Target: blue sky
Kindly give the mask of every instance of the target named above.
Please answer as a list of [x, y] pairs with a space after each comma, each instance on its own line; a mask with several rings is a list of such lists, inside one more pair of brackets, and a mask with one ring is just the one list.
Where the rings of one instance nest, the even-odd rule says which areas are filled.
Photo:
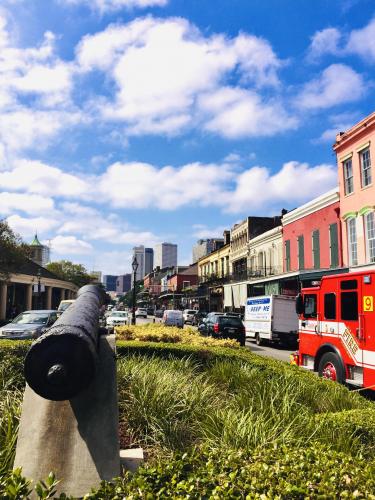
[[36, 230], [41, 239], [51, 244], [53, 261], [65, 258], [85, 264], [88, 269], [118, 274], [129, 271], [132, 246], [168, 241], [179, 244], [179, 264], [190, 263], [192, 246], [199, 237], [217, 236], [248, 215], [278, 215], [282, 208], [293, 208], [337, 185], [336, 161], [331, 148], [336, 133], [349, 127], [374, 110], [375, 8], [373, 0], [142, 0], [3, 0], [0, 11], [0, 214], [27, 242]]

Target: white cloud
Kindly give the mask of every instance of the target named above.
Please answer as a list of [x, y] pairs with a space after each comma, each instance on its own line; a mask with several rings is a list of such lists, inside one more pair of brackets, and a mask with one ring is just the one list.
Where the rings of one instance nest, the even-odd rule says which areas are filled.
[[47, 234], [56, 229], [60, 222], [57, 219], [40, 216], [40, 217], [29, 218], [23, 217], [17, 214], [15, 214], [8, 217], [7, 220], [11, 228], [15, 231], [20, 234], [25, 238], [33, 236], [36, 232], [40, 235]]
[[131, 272], [131, 265], [132, 253], [129, 251], [108, 251], [100, 252], [95, 259], [95, 268], [102, 270], [103, 274], [116, 275], [126, 274]]
[[[97, 70], [105, 72], [107, 77], [111, 77], [117, 91], [113, 100], [101, 100], [90, 103], [94, 110], [100, 112], [105, 119], [124, 122], [129, 134], [158, 134], [175, 135], [190, 127], [206, 124], [205, 128], [225, 136], [238, 137], [257, 135], [267, 135], [295, 126], [295, 121], [287, 115], [281, 104], [270, 100], [264, 101], [258, 94], [260, 87], [266, 86], [276, 89], [280, 86], [277, 73], [282, 64], [266, 40], [247, 34], [241, 34], [233, 38], [228, 38], [223, 35], [204, 36], [196, 27], [183, 18], [156, 19], [149, 17], [133, 21], [125, 25], [112, 25], [102, 32], [84, 37], [77, 49], [77, 60], [82, 72]], [[224, 82], [235, 75], [239, 77], [241, 88], [226, 87]]]
[[280, 103], [274, 102], [262, 102], [261, 98], [255, 92], [247, 91], [242, 89], [226, 87], [212, 93], [202, 96], [200, 100], [200, 107], [210, 117], [204, 126], [206, 130], [214, 132], [231, 139], [243, 137], [260, 136], [271, 136], [278, 132], [297, 127], [297, 120], [293, 117], [289, 116]]
[[353, 125], [361, 119], [361, 115], [357, 112], [349, 113], [348, 112], [329, 116], [330, 127], [323, 132], [319, 138], [313, 140], [312, 142], [317, 144], [322, 143], [333, 143], [335, 140], [337, 134], [341, 131], [345, 131], [352, 127]]
[[223, 208], [230, 212], [243, 212], [245, 207], [247, 212], [263, 210], [274, 211], [279, 211], [283, 205], [289, 206], [305, 202], [331, 189], [337, 185], [337, 170], [335, 166], [324, 164], [312, 167], [305, 163], [293, 161], [284, 164], [278, 172], [273, 173], [265, 167], [255, 166], [243, 172], [236, 180], [237, 185], [234, 191], [227, 194]]
[[93, 9], [100, 11], [101, 13], [110, 12], [123, 9], [128, 9], [154, 7], [163, 7], [168, 4], [169, 0], [58, 0], [62, 3], [70, 5], [78, 5], [83, 4], [88, 6]]
[[319, 77], [305, 84], [301, 92], [296, 99], [297, 105], [305, 109], [322, 109], [350, 102], [354, 102], [362, 98], [366, 92], [366, 86], [362, 76], [347, 65], [341, 64], [332, 64], [323, 71]]
[[0, 142], [5, 149], [14, 152], [30, 147], [37, 148], [45, 147], [48, 141], [64, 128], [70, 125], [79, 123], [82, 114], [73, 107], [70, 97], [73, 85], [74, 64], [62, 61], [56, 54], [54, 33], [46, 32], [41, 43], [33, 47], [20, 48], [16, 46], [8, 25], [6, 15], [0, 11]]
[[53, 252], [62, 255], [66, 254], [81, 255], [90, 254], [93, 250], [93, 246], [89, 243], [79, 239], [74, 236], [68, 236], [56, 235], [51, 241], [51, 247]]
[[224, 230], [229, 229], [224, 226], [219, 226], [212, 228], [210, 228], [203, 224], [196, 224], [194, 225], [193, 226], [193, 236], [201, 239], [212, 238], [222, 238]]
[[311, 40], [311, 44], [308, 50], [308, 59], [312, 62], [317, 62], [323, 55], [327, 54], [334, 55], [338, 55], [340, 50], [339, 45], [342, 36], [340, 32], [337, 28], [328, 28], [318, 31], [312, 36]]
[[174, 210], [185, 205], [193, 203], [200, 205], [212, 205], [221, 204], [220, 196], [224, 188], [225, 183], [231, 180], [233, 176], [228, 166], [224, 165], [192, 163], [178, 168], [167, 166], [158, 169], [154, 165], [143, 163], [115, 163], [102, 175], [97, 185], [98, 192], [115, 207], [141, 208], [156, 207], [165, 210]]
[[368, 62], [375, 62], [375, 18], [373, 18], [368, 25], [361, 29], [353, 30], [350, 34], [346, 48], [346, 52], [357, 54]]
[[47, 212], [51, 212], [54, 208], [54, 203], [52, 198], [37, 195], [21, 193], [15, 193], [3, 191], [4, 192], [0, 192], [0, 214], [7, 215], [14, 213], [16, 211], [20, 211], [32, 215], [42, 214]]

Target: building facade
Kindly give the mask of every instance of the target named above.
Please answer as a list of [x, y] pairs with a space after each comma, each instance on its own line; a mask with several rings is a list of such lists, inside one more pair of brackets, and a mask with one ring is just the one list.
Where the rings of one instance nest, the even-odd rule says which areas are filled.
[[48, 270], [31, 260], [27, 259], [20, 267], [18, 273], [12, 273], [6, 282], [0, 282], [0, 322], [10, 319], [15, 315], [26, 310], [39, 309], [57, 309], [61, 300], [70, 299], [75, 299], [78, 288], [75, 284], [61, 280]]
[[337, 136], [333, 148], [337, 156], [339, 176], [340, 201], [343, 243], [343, 256], [344, 264], [352, 270], [358, 270], [362, 268], [375, 268], [375, 173], [372, 164], [375, 157], [375, 113], [373, 113], [345, 132], [340, 132]]
[[177, 244], [168, 243], [164, 242], [156, 245], [154, 251], [154, 267], [162, 269], [177, 266]]
[[[143, 245], [139, 245], [141, 246], [133, 247], [133, 253], [132, 260], [136, 259], [138, 264], [138, 267], [136, 273], [136, 281], [142, 280], [144, 277], [146, 273], [145, 272], [145, 248]], [[131, 283], [132, 285], [133, 283], [133, 274], [132, 272]]]
[[120, 293], [121, 294], [126, 293], [131, 289], [132, 285], [132, 274], [128, 273], [130, 274], [126, 274], [118, 276], [116, 282], [116, 293]]
[[196, 244], [193, 246], [192, 253], [192, 262], [195, 263], [200, 259], [205, 256], [218, 249], [224, 245], [224, 238], [212, 238], [210, 239], [202, 239], [198, 240]]
[[238, 279], [247, 279], [248, 275], [248, 270], [250, 266], [249, 259], [249, 243], [251, 239], [281, 224], [281, 217], [258, 217], [250, 216], [243, 221], [233, 226], [231, 230], [230, 241], [231, 248], [230, 251], [230, 264], [233, 275]]
[[154, 265], [154, 252], [153, 248], [145, 248], [144, 263], [144, 275], [146, 275], [153, 271]]
[[282, 220], [283, 228], [284, 262], [284, 272], [341, 268], [343, 264], [342, 254], [340, 220], [340, 203], [338, 190], [334, 189], [284, 215]]
[[107, 292], [116, 292], [117, 280], [118, 276], [116, 275], [104, 275], [103, 278], [103, 284]]

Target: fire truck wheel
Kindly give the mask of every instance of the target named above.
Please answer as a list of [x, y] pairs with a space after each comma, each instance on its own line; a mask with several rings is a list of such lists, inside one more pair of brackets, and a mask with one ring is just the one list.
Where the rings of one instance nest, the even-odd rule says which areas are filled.
[[319, 363], [318, 371], [320, 376], [327, 379], [341, 383], [344, 383], [345, 379], [345, 372], [343, 364], [340, 358], [336, 353], [332, 352], [328, 352], [323, 355]]
[[260, 334], [258, 333], [257, 332], [255, 337], [256, 345], [258, 346], [262, 345], [262, 339], [260, 338]]

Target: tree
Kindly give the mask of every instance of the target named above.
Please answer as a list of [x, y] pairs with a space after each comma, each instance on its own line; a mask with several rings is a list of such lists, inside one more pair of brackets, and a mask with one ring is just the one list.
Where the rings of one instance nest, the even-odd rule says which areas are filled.
[[46, 267], [49, 271], [53, 273], [61, 279], [65, 281], [69, 281], [75, 284], [79, 287], [81, 287], [93, 281], [93, 277], [89, 274], [84, 266], [80, 264], [75, 264], [70, 261], [64, 260], [49, 263]]
[[[131, 290], [126, 293], [120, 300], [124, 305], [130, 308], [133, 304], [133, 288], [131, 288]], [[143, 290], [143, 280], [138, 280], [140, 281], [136, 281], [136, 287], [135, 285], [136, 290], [136, 294], [137, 296], [139, 292]]]
[[0, 220], [0, 281], [6, 281], [11, 273], [17, 272], [26, 259], [30, 254], [30, 248], [22, 241], [21, 237], [12, 230], [6, 220]]

